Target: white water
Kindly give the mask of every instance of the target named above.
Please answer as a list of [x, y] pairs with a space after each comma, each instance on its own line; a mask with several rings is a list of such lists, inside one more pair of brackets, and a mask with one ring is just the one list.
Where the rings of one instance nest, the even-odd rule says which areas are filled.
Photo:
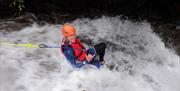
[[[50, 49], [30, 48], [20, 47], [8, 45], [0, 45], [0, 91], [84, 91], [82, 90], [89, 91], [180, 91], [180, 58], [175, 54], [173, 50], [165, 48], [164, 44], [158, 36], [153, 33], [150, 24], [146, 22], [137, 23], [133, 23], [129, 21], [122, 21], [116, 17], [112, 18], [108, 17], [104, 17], [92, 20], [86, 19], [78, 19], [71, 23], [77, 28], [77, 34], [80, 35], [85, 36], [91, 39], [96, 43], [103, 41], [107, 43], [108, 47], [106, 51], [105, 60], [106, 58], [106, 64], [111, 64], [115, 65], [114, 69], [110, 71], [107, 67], [103, 67], [100, 71], [91, 67], [86, 67], [80, 70], [74, 70], [67, 62], [64, 57], [61, 53], [59, 49]], [[35, 24], [31, 26], [26, 28], [19, 31], [6, 34], [0, 33], [1, 42], [7, 42], [30, 43], [38, 44], [42, 43], [46, 43], [52, 45], [59, 45], [62, 38], [59, 32], [60, 27], [57, 25], [54, 27], [48, 24], [42, 27]]]

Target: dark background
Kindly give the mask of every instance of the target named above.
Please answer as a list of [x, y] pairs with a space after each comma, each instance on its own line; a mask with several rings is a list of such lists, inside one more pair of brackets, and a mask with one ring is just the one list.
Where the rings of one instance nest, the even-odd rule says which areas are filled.
[[[147, 19], [151, 20], [156, 19], [160, 19], [166, 21], [174, 20], [180, 17], [180, 5], [179, 1], [171, 0], [46, 0], [24, 0], [26, 8], [23, 12], [29, 12], [33, 13], [37, 15], [49, 14], [49, 16], [53, 12], [60, 14], [67, 14], [72, 15], [76, 17], [94, 17], [104, 15], [114, 16], [117, 15], [121, 15], [134, 19]], [[18, 17], [17, 10], [15, 9], [10, 9], [9, 4], [10, 0], [0, 0], [0, 9], [1, 13], [0, 14], [0, 18], [14, 17]]]

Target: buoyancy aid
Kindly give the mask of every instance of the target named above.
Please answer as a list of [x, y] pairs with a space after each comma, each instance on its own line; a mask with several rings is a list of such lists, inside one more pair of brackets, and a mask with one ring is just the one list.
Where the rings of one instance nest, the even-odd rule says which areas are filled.
[[[62, 46], [63, 49], [63, 46], [66, 46], [66, 47], [72, 47], [74, 51], [74, 55], [76, 59], [78, 59], [79, 61], [84, 61], [86, 55], [86, 50], [85, 47], [83, 46], [82, 43], [76, 38], [74, 43], [70, 43], [65, 41], [65, 40]], [[62, 49], [62, 50], [64, 50]]]

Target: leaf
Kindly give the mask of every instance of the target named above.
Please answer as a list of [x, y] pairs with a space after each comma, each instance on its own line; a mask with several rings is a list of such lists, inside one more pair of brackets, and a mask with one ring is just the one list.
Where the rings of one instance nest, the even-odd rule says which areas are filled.
[[8, 6], [12, 7], [12, 3]]
[[18, 7], [20, 9], [21, 8], [20, 3]]
[[16, 4], [14, 0], [13, 4], [15, 7]]
[[22, 8], [20, 8], [20, 11], [22, 11]]
[[22, 5], [23, 8], [26, 8], [24, 7], [26, 6]]

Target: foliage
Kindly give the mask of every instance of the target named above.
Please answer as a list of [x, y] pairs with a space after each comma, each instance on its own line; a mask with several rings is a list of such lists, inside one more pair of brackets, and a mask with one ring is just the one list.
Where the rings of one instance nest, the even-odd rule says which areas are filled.
[[18, 14], [22, 14], [23, 12], [24, 9], [25, 11], [25, 7], [24, 3], [25, 5], [24, 0], [10, 0], [10, 4], [9, 7], [10, 7], [15, 10], [16, 10]]

